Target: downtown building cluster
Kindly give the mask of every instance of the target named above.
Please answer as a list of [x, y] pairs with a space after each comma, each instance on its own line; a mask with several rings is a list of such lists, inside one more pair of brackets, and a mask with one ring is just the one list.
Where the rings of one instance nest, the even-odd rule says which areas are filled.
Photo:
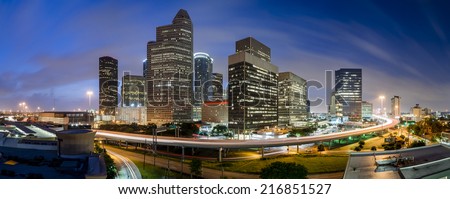
[[[280, 72], [279, 67], [271, 63], [271, 49], [254, 38], [248, 37], [235, 42], [235, 53], [228, 57], [228, 86], [223, 88], [223, 74], [213, 72], [213, 59], [205, 52], [194, 53], [193, 48], [194, 31], [191, 19], [187, 11], [181, 9], [174, 18], [172, 24], [156, 27], [156, 40], [147, 43], [147, 58], [143, 63], [143, 76], [125, 74], [122, 79], [122, 91], [120, 97], [118, 92], [119, 84], [117, 75], [118, 61], [111, 57], [101, 57], [99, 62], [100, 78], [100, 107], [99, 111], [100, 117], [105, 120], [121, 120], [143, 124], [153, 123], [159, 126], [168, 123], [181, 123], [201, 121], [207, 123], [224, 124], [236, 132], [249, 132], [265, 128], [292, 126], [301, 126], [309, 118], [310, 110], [308, 98], [307, 80], [291, 72]], [[334, 110], [334, 115], [347, 117], [352, 120], [359, 120], [363, 117], [362, 108], [362, 74], [361, 69], [342, 69], [335, 71], [336, 87], [330, 101], [330, 112]]]

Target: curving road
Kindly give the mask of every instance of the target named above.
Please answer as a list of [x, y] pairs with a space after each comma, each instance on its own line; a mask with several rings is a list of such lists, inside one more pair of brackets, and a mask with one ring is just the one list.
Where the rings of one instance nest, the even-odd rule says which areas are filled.
[[107, 153], [109, 153], [112, 157], [119, 161], [115, 161], [116, 164], [120, 164], [118, 166], [119, 171], [118, 178], [121, 179], [142, 179], [139, 169], [137, 167], [132, 161], [125, 157], [117, 153], [110, 150], [109, 149]]
[[[373, 115], [377, 118], [385, 121], [385, 123], [371, 127], [340, 132], [330, 134], [293, 138], [272, 139], [266, 140], [200, 140], [192, 138], [178, 138], [161, 136], [157, 136], [157, 145], [188, 147], [199, 148], [209, 148], [213, 149], [224, 148], [232, 149], [245, 148], [273, 147], [278, 146], [296, 145], [340, 139], [381, 130], [393, 127], [400, 122], [397, 120]], [[95, 137], [107, 138], [108, 139], [126, 141], [136, 143], [143, 143], [152, 144], [152, 140], [153, 136], [148, 135], [134, 134], [110, 131], [98, 130]]]

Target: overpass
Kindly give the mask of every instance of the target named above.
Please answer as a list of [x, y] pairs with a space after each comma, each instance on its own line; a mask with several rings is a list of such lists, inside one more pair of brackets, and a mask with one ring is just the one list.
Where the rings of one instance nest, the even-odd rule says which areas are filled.
[[150, 135], [134, 134], [118, 132], [99, 130], [97, 131], [96, 136], [101, 138], [105, 138], [109, 140], [116, 140], [125, 141], [133, 143], [153, 144], [167, 146], [176, 146], [184, 148], [186, 147], [193, 148], [198, 148], [219, 149], [220, 151], [223, 149], [257, 148], [297, 145], [341, 139], [373, 132], [393, 127], [400, 122], [397, 120], [374, 115], [373, 117], [384, 121], [384, 123], [374, 126], [365, 128], [346, 131], [322, 135], [293, 138], [270, 139], [266, 140], [202, 140], [191, 138], [181, 138], [162, 136], [155, 136]]

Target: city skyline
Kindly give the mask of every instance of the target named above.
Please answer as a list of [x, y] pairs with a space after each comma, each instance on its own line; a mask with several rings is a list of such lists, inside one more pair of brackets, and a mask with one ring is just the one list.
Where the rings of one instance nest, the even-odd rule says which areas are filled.
[[[7, 109], [18, 110], [20, 102], [26, 102], [32, 111], [38, 107], [49, 111], [55, 105], [56, 110], [69, 110], [88, 107], [88, 97], [86, 91], [91, 90], [98, 94], [98, 57], [109, 56], [119, 59], [119, 80], [127, 70], [133, 74], [142, 74], [142, 61], [146, 56], [146, 43], [155, 39], [155, 28], [169, 23], [174, 13], [181, 8], [188, 10], [195, 26], [194, 41], [194, 52], [206, 52], [215, 60], [215, 71], [224, 75], [224, 80], [228, 79], [227, 66], [227, 56], [233, 54], [234, 42], [251, 35], [273, 49], [272, 61], [280, 68], [280, 72], [290, 71], [307, 80], [325, 81], [325, 70], [335, 70], [341, 68], [363, 68], [365, 75], [363, 79], [363, 100], [373, 103], [374, 109], [379, 107], [378, 95], [390, 97], [397, 95], [402, 97], [402, 112], [406, 112], [415, 104], [443, 111], [449, 108], [450, 93], [441, 91], [450, 86], [448, 62], [450, 55], [448, 27], [444, 26], [450, 17], [442, 11], [447, 5], [412, 2], [408, 4], [396, 3], [386, 4], [355, 1], [351, 4], [356, 10], [331, 2], [320, 4], [308, 2], [287, 2], [283, 5], [269, 5], [264, 2], [209, 2], [207, 7], [197, 0], [193, 3], [141, 2], [126, 3], [125, 2], [94, 2], [59, 3], [45, 2], [21, 2], [1, 3], [0, 25], [5, 29], [0, 34], [0, 65], [2, 69], [0, 84], [0, 110]], [[317, 90], [311, 88], [310, 99], [318, 97], [325, 99], [325, 89]], [[312, 107], [312, 112], [326, 112], [326, 107], [323, 103], [320, 107]], [[92, 107], [97, 107], [98, 96], [92, 95]], [[248, 13], [240, 12], [253, 6], [257, 7]], [[395, 11], [401, 7], [403, 12], [398, 15]], [[342, 11], [332, 10], [337, 5]]]

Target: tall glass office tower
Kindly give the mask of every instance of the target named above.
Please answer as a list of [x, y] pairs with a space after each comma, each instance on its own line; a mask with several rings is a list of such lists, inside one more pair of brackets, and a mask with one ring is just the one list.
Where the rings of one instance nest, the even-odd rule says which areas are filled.
[[278, 117], [277, 113], [278, 87], [277, 89], [278, 77], [278, 67], [270, 63], [270, 49], [266, 46], [253, 38], [250, 37], [236, 42], [236, 54], [228, 56], [229, 88], [228, 92], [229, 110], [228, 116], [229, 120], [229, 128], [239, 133], [248, 133], [263, 128], [276, 126]]
[[147, 62], [148, 68], [147, 81], [148, 95], [147, 118], [148, 122], [155, 123], [158, 125], [171, 122], [179, 123], [192, 121], [192, 90], [193, 52], [193, 26], [189, 15], [186, 10], [180, 9], [174, 18], [172, 24], [161, 26], [156, 28], [156, 41], [147, 42]]
[[99, 115], [115, 115], [115, 110], [118, 105], [118, 60], [112, 57], [106, 56], [99, 58]]
[[356, 121], [361, 120], [362, 113], [361, 109], [362, 97], [362, 69], [355, 69], [344, 68], [335, 71], [335, 95], [336, 99], [342, 106], [342, 113], [344, 117], [348, 116], [349, 120]]
[[306, 80], [290, 72], [284, 72], [280, 73], [279, 72], [278, 81], [279, 92], [278, 97], [278, 122], [279, 126], [300, 126], [301, 121], [306, 121], [308, 116], [307, 100], [308, 100]]

